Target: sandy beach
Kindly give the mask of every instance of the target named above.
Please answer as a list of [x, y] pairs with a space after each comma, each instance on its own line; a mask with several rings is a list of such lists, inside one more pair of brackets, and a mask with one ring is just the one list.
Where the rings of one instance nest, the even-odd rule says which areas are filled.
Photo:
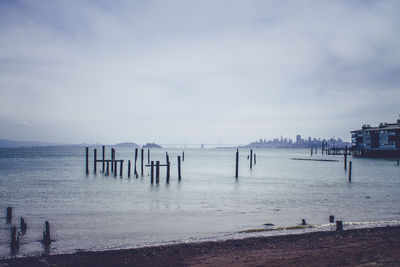
[[32, 257], [4, 259], [0, 262], [6, 266], [142, 266], [400, 266], [400, 227], [388, 227], [326, 232], [318, 232], [303, 234], [268, 237], [249, 238], [238, 240], [181, 244], [119, 250], [95, 252], [80, 252], [72, 254], [58, 255], [44, 255]]

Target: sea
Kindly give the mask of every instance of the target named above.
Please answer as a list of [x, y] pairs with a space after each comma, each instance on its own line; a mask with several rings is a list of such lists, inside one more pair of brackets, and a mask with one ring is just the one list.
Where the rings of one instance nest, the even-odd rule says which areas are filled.
[[[53, 254], [140, 247], [167, 244], [244, 238], [251, 236], [287, 234], [314, 231], [335, 230], [335, 224], [329, 223], [329, 216], [334, 215], [336, 220], [343, 221], [345, 229], [394, 225], [400, 225], [400, 167], [394, 159], [347, 158], [352, 162], [352, 181], [348, 179], [348, 166], [344, 170], [344, 155], [321, 155], [321, 151], [311, 156], [309, 149], [252, 149], [257, 158], [250, 169], [249, 149], [239, 148], [239, 176], [235, 179], [235, 160], [236, 148], [214, 148], [200, 149], [166, 148], [149, 150], [151, 159], [165, 165], [167, 152], [171, 163], [169, 183], [166, 183], [166, 166], [160, 166], [160, 184], [150, 183], [150, 168], [146, 166], [141, 177], [140, 152], [137, 163], [138, 179], [133, 174], [134, 148], [116, 148], [116, 159], [124, 159], [123, 176], [117, 175], [102, 173], [102, 163], [97, 163], [97, 174], [93, 170], [93, 146], [89, 150], [89, 175], [85, 171], [85, 147], [33, 147], [29, 148], [0, 148], [0, 258], [48, 253]], [[10, 228], [13, 224], [19, 228], [20, 216], [27, 222], [27, 232], [20, 236], [20, 248], [15, 254], [10, 252]], [[46, 249], [41, 242], [46, 220], [50, 223], [52, 244]], [[12, 223], [6, 223], [6, 207], [13, 207]], [[178, 156], [182, 156], [184, 151], [184, 160], [181, 164], [181, 180], [178, 179]], [[303, 218], [310, 227], [297, 229]], [[128, 159], [132, 163], [131, 177], [128, 177]], [[292, 158], [331, 160], [327, 161], [296, 160]], [[106, 147], [106, 159], [110, 158], [111, 147]], [[144, 154], [144, 164], [148, 165], [147, 148]], [[101, 147], [97, 147], [98, 159], [101, 159]]]

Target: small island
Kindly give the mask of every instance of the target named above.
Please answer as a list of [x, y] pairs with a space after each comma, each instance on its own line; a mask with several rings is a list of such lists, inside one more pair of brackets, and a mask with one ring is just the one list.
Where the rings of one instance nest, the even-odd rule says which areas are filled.
[[145, 143], [147, 144], [143, 145], [143, 148], [161, 148], [163, 147], [155, 143]]

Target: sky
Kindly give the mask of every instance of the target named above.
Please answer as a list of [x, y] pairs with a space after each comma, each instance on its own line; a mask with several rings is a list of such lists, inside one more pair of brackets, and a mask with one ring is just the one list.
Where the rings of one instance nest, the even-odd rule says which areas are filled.
[[26, 1], [0, 0], [0, 139], [23, 140], [68, 143], [90, 143], [95, 142], [109, 144], [124, 142], [174, 144], [184, 143], [209, 144], [246, 144], [260, 138], [270, 139], [282, 136], [294, 139], [296, 134], [321, 138], [340, 137], [346, 141], [350, 140], [350, 131], [359, 128], [365, 123], [376, 125], [380, 122], [396, 122], [400, 111], [400, 4], [398, 0], [292, 1], [236, 1], [232, 0], [172, 1], [133, 0], [129, 1], [56, 1], [52, 0]]

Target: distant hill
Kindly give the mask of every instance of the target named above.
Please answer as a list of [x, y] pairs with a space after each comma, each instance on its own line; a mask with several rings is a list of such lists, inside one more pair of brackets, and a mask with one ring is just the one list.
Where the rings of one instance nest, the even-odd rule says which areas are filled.
[[124, 143], [119, 143], [114, 146], [117, 147], [126, 147], [137, 148], [141, 147], [137, 144], [132, 142], [122, 142]]
[[0, 139], [0, 147], [5, 148], [10, 148], [25, 147], [29, 147], [48, 146], [54, 146], [58, 145], [58, 144], [42, 142], [30, 141], [18, 141], [12, 140]]

